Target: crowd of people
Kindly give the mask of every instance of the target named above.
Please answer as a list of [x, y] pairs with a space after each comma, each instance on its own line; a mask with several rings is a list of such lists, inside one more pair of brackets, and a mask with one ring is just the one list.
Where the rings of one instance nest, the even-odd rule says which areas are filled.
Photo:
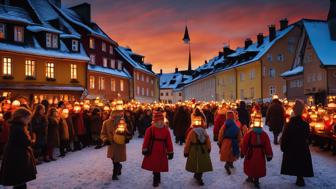
[[[127, 144], [133, 137], [143, 138], [142, 153], [144, 157], [142, 165], [143, 169], [153, 172], [153, 186], [158, 187], [161, 182], [161, 172], [168, 172], [169, 168], [168, 161], [174, 158], [173, 142], [170, 129], [175, 137], [175, 144], [184, 145], [184, 155], [187, 159], [186, 164], [186, 171], [194, 173], [195, 180], [200, 186], [204, 185], [202, 178], [204, 173], [213, 171], [210, 153], [215, 146], [211, 146], [211, 140], [216, 141], [220, 152], [220, 161], [225, 162], [224, 169], [228, 175], [233, 174], [234, 162], [240, 158], [244, 158], [244, 172], [247, 176], [246, 182], [252, 183], [256, 188], [260, 188], [259, 179], [266, 176], [266, 162], [272, 160], [273, 156], [272, 148], [269, 136], [263, 129], [262, 117], [266, 116], [266, 124], [274, 134], [274, 145], [280, 144], [283, 155], [281, 174], [297, 176], [296, 185], [305, 186], [304, 177], [310, 177], [314, 176], [308, 141], [309, 133], [309, 125], [302, 117], [305, 107], [304, 103], [300, 100], [296, 101], [293, 109], [294, 113], [287, 124], [285, 120], [285, 111], [281, 102], [276, 98], [268, 105], [254, 103], [247, 105], [243, 100], [236, 104], [223, 103], [219, 105], [214, 103], [200, 104], [195, 103], [189, 104], [164, 105], [159, 106], [145, 105], [134, 107], [116, 103], [112, 106], [106, 107], [76, 102], [72, 103], [60, 101], [56, 104], [50, 104], [45, 100], [31, 108], [25, 104], [15, 105], [4, 98], [1, 107], [3, 114], [0, 118], [1, 131], [0, 148], [2, 159], [0, 174], [0, 184], [6, 186], [14, 186], [14, 188], [26, 188], [26, 183], [36, 178], [36, 165], [45, 162], [56, 161], [54, 149], [59, 149], [59, 156], [64, 157], [69, 152], [76, 151], [92, 145], [97, 149], [107, 145], [107, 157], [111, 159], [113, 164], [112, 180], [118, 180], [122, 172], [122, 162], [126, 162]], [[213, 125], [213, 139], [209, 138], [208, 128]]]

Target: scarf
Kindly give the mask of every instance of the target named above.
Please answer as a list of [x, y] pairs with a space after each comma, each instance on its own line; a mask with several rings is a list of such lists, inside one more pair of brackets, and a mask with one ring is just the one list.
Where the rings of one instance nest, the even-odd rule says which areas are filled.
[[234, 120], [230, 119], [227, 119], [225, 123], [226, 129], [224, 133], [224, 138], [229, 138], [232, 142], [232, 153], [233, 153], [235, 157], [239, 157], [240, 152], [239, 149], [239, 144], [238, 139], [237, 137], [240, 131], [240, 130], [237, 126]]
[[195, 127], [197, 128], [193, 128], [193, 130], [196, 134], [198, 139], [201, 143], [204, 143], [208, 135], [207, 134], [204, 128], [200, 127]]

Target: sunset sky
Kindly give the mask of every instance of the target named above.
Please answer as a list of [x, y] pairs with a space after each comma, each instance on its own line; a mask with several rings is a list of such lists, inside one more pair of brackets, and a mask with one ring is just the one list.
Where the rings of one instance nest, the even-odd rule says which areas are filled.
[[100, 25], [111, 38], [115, 40], [121, 45], [131, 47], [133, 51], [145, 55], [145, 61], [153, 64], [154, 71], [159, 72], [160, 68], [165, 72], [172, 72], [174, 68], [187, 69], [187, 47], [182, 40], [184, 29], [187, 22], [192, 45], [192, 60], [193, 68], [197, 67], [218, 54], [224, 44], [230, 43], [231, 48], [243, 45], [244, 40], [250, 36], [254, 41], [256, 35], [261, 32], [268, 36], [268, 24], [276, 24], [279, 28], [279, 20], [283, 18], [288, 18], [291, 23], [303, 18], [320, 19], [325, 19], [329, 9], [329, 0], [62, 0], [66, 6], [70, 6], [85, 2], [91, 3], [92, 7], [93, 20]]

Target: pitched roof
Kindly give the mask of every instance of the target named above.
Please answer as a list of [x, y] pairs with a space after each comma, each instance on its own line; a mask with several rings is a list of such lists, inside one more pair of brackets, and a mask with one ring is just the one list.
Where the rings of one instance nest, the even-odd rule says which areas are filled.
[[327, 66], [336, 66], [336, 55], [335, 57], [336, 49], [336, 41], [331, 40], [329, 28], [328, 24], [326, 21], [322, 21], [304, 20], [304, 27], [306, 31], [312, 45], [317, 55], [320, 60], [322, 65]]
[[109, 68], [104, 68], [106, 67], [92, 65], [88, 64], [88, 70], [91, 71], [103, 73], [107, 74], [114, 75], [121, 77], [127, 78], [131, 78], [130, 74], [128, 73], [126, 69], [122, 70], [113, 69]]
[[281, 74], [282, 77], [288, 77], [298, 75], [302, 73], [303, 73], [304, 67], [302, 66], [297, 66], [297, 67], [287, 71]]
[[185, 84], [190, 82], [192, 80], [192, 76], [188, 75], [185, 75], [179, 72], [175, 73], [160, 74], [158, 75], [160, 79], [160, 88], [163, 89], [177, 89], [182, 85], [180, 84]]
[[6, 5], [0, 5], [0, 19], [11, 21], [21, 22], [22, 23], [29, 24], [33, 23], [33, 21], [31, 17], [27, 11], [19, 7], [15, 7]]

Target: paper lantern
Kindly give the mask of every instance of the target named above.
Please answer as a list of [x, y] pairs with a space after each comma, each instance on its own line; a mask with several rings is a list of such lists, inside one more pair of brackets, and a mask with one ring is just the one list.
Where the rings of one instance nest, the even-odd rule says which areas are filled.
[[78, 106], [74, 106], [74, 111], [75, 113], [79, 113], [81, 111], [81, 107], [77, 105]]
[[126, 131], [126, 126], [127, 126], [125, 121], [122, 117], [122, 119], [120, 119], [119, 123], [118, 123], [116, 131], [113, 137], [113, 141], [117, 144], [121, 144], [119, 145], [125, 144], [126, 135], [125, 137]]
[[103, 110], [105, 111], [109, 111], [111, 109], [107, 106], [104, 106]]
[[22, 104], [17, 100], [15, 100], [12, 102], [12, 106], [17, 107], [18, 107]]
[[67, 109], [63, 109], [62, 112], [62, 118], [66, 118], [64, 119], [68, 118], [69, 114], [69, 110]]
[[83, 109], [86, 110], [90, 110], [90, 105], [88, 104], [84, 104]]
[[200, 117], [195, 117], [193, 121], [193, 125], [197, 126], [201, 126], [202, 124], [202, 118]]

